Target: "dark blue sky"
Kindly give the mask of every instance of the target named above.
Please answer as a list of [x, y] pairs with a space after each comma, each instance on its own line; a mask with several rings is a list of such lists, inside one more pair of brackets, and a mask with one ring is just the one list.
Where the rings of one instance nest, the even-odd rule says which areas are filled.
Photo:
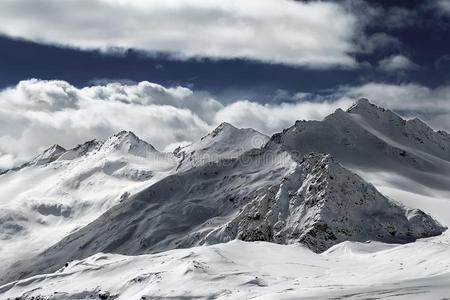
[[[367, 82], [381, 82], [398, 83], [413, 82], [432, 87], [448, 84], [450, 80], [450, 29], [448, 17], [424, 6], [425, 1], [379, 1], [370, 3], [383, 12], [379, 15], [374, 17], [364, 29], [364, 35], [369, 36], [376, 33], [384, 33], [399, 41], [369, 53], [355, 53], [354, 56], [361, 66], [354, 69], [329, 68], [316, 70], [303, 67], [253, 62], [242, 60], [211, 60], [207, 59], [182, 61], [170, 59], [161, 55], [155, 58], [133, 50], [129, 50], [123, 54], [107, 54], [96, 51], [84, 51], [35, 43], [0, 36], [0, 88], [14, 85], [20, 80], [32, 78], [65, 80], [79, 87], [91, 85], [104, 79], [138, 81], [146, 80], [167, 86], [184, 85], [200, 90], [206, 90], [223, 98], [250, 97], [260, 101], [271, 101], [276, 90], [281, 89], [291, 92], [309, 92], [324, 93], [343, 85], [358, 85]], [[396, 72], [381, 71], [377, 66], [378, 62], [384, 58], [396, 54], [405, 55], [419, 67], [413, 69]], [[399, 10], [409, 12], [408, 16], [398, 20], [398, 24], [387, 20], [386, 14]], [[325, 43], [323, 47], [334, 47]]]

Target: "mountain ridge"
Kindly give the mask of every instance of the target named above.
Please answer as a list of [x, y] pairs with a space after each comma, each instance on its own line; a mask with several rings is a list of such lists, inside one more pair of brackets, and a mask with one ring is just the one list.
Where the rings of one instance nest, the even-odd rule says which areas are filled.
[[[252, 129], [239, 129], [228, 123], [224, 123], [198, 141], [169, 153], [158, 152], [155, 148], [129, 131], [121, 131], [103, 142], [92, 140], [68, 150], [49, 163], [52, 170], [72, 165], [77, 172], [66, 179], [73, 190], [89, 188], [94, 193], [98, 192], [97, 177], [117, 185], [119, 180], [126, 179], [122, 184], [136, 184], [134, 188], [112, 192], [106, 207], [98, 217], [68, 235], [36, 257], [10, 268], [3, 282], [19, 277], [53, 270], [71, 260], [83, 258], [103, 250], [133, 255], [240, 239], [252, 241], [259, 240], [281, 243], [301, 243], [319, 253], [339, 242], [348, 240], [363, 241], [367, 239], [404, 243], [443, 232], [446, 228], [421, 210], [406, 208], [385, 197], [361, 177], [347, 170], [349, 162], [362, 167], [374, 167], [407, 175], [420, 182], [428, 173], [440, 175], [435, 185], [443, 186], [449, 181], [446, 165], [447, 134], [428, 129], [423, 122], [415, 120], [406, 121], [394, 113], [371, 104], [368, 100], [362, 99], [346, 111], [339, 109], [321, 121], [298, 121], [292, 126], [270, 138]], [[41, 210], [46, 213], [54, 210], [52, 201]], [[56, 207], [62, 214], [75, 209], [69, 207]], [[412, 131], [419, 132], [418, 137], [407, 133]], [[432, 146], [424, 145], [427, 141], [433, 141]], [[77, 166], [81, 160], [85, 162], [83, 166]], [[35, 169], [47, 169], [44, 165]]]
[[44, 272], [52, 272], [68, 261], [84, 258], [99, 252], [106, 252], [135, 255], [164, 251], [176, 248], [188, 248], [196, 245], [221, 243], [236, 239], [248, 241], [266, 241], [284, 244], [301, 243], [316, 252], [321, 252], [342, 241], [357, 241], [376, 240], [393, 243], [413, 242], [417, 239], [441, 234], [446, 228], [420, 210], [407, 209], [386, 198], [359, 176], [348, 171], [328, 155], [311, 153], [305, 156], [298, 156], [280, 149], [268, 156], [265, 149], [254, 149], [234, 159], [210, 163], [168, 176], [113, 207], [87, 226], [68, 236], [31, 261], [15, 265], [5, 277], [9, 280]]

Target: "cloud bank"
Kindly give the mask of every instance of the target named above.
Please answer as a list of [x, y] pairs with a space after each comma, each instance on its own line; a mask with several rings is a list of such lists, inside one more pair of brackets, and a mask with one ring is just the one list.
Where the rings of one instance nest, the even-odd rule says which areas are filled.
[[0, 34], [39, 42], [85, 49], [98, 49], [109, 51], [119, 48], [129, 48], [138, 49], [151, 53], [166, 53], [177, 59], [197, 58], [232, 59], [236, 58], [317, 68], [334, 66], [353, 67], [355, 63], [352, 54], [355, 50], [354, 40], [355, 36], [356, 18], [338, 3], [320, 1], [306, 2], [287, 0], [225, 0], [221, 1], [199, 0], [154, 0], [150, 1], [130, 0], [2, 0], [0, 4]]
[[95, 138], [104, 139], [121, 130], [131, 130], [161, 150], [196, 140], [210, 131], [223, 121], [229, 122], [239, 127], [251, 127], [267, 134], [272, 134], [292, 125], [297, 119], [320, 120], [338, 108], [347, 108], [357, 98], [366, 97], [384, 107], [393, 109], [409, 117], [418, 116], [436, 128], [450, 130], [450, 85], [433, 89], [415, 84], [393, 85], [378, 83], [371, 83], [355, 87], [342, 87], [326, 97], [299, 92], [291, 97], [298, 102], [293, 103], [263, 104], [249, 100], [241, 100], [225, 105], [206, 92], [194, 91], [185, 87], [166, 87], [145, 81], [135, 84], [112, 83], [82, 88], [77, 88], [64, 81], [46, 81], [33, 79], [20, 82], [15, 86], [0, 91], [0, 169], [9, 168], [32, 157], [50, 145], [57, 143], [65, 147], [72, 147], [79, 143]]

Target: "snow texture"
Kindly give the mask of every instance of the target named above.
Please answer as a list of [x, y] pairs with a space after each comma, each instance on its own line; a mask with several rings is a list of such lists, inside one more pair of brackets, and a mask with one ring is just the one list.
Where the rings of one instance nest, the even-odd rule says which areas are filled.
[[139, 299], [182, 298], [281, 299], [341, 298], [350, 299], [381, 298], [410, 299], [439, 299], [449, 296], [450, 269], [448, 233], [442, 234], [450, 223], [450, 135], [441, 131], [435, 131], [418, 119], [404, 120], [393, 112], [373, 105], [366, 99], [361, 99], [346, 111], [339, 109], [322, 121], [297, 121], [295, 125], [270, 138], [252, 129], [239, 129], [226, 122], [198, 141], [169, 153], [160, 152], [131, 132], [122, 131], [104, 141], [91, 140], [70, 150], [54, 145], [21, 167], [3, 171], [0, 175], [0, 281], [0, 299]]

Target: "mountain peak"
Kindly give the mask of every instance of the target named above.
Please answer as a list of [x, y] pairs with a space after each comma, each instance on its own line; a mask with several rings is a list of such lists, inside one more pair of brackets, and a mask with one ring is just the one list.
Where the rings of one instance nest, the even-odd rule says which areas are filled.
[[140, 139], [136, 134], [131, 131], [129, 131], [123, 130], [119, 132], [108, 138], [107, 141], [112, 141], [116, 143], [119, 143], [125, 141], [141, 142], [146, 143], [145, 141]]
[[45, 150], [44, 149], [44, 153], [54, 153], [62, 151], [66, 151], [66, 149], [58, 144], [55, 144], [53, 145]]
[[71, 160], [90, 154], [88, 153], [93, 153], [99, 150], [103, 143], [104, 142], [98, 141], [100, 140], [93, 139], [80, 144], [69, 150], [68, 150], [60, 156], [59, 160]]
[[54, 161], [60, 157], [65, 151], [66, 153], [66, 149], [61, 146], [57, 144], [55, 144], [50, 147], [44, 150], [41, 154], [34, 158], [31, 162], [32, 165], [42, 165], [47, 164]]
[[101, 149], [109, 151], [113, 150], [136, 155], [145, 157], [149, 153], [157, 151], [152, 145], [141, 139], [135, 134], [131, 131], [127, 131], [123, 130], [115, 134], [107, 139], [103, 145]]
[[350, 113], [352, 112], [365, 111], [378, 110], [384, 111], [386, 110], [372, 103], [366, 98], [360, 98], [346, 111]]
[[204, 136], [198, 141], [184, 147], [177, 149], [176, 155], [183, 157], [178, 167], [179, 170], [185, 170], [197, 166], [205, 164], [212, 161], [218, 161], [224, 159], [230, 159], [235, 158], [247, 151], [255, 148], [259, 148], [267, 142], [269, 137], [251, 128], [237, 128], [229, 123], [223, 122], [210, 133]]
[[125, 130], [123, 130], [113, 135], [113, 137], [122, 138], [122, 139], [124, 138], [139, 139], [139, 138], [134, 132]]
[[232, 131], [237, 130], [239, 129], [229, 123], [225, 122], [223, 122], [213, 130], [210, 135], [213, 137], [217, 136], [220, 132], [228, 131]]
[[237, 129], [236, 127], [231, 124], [227, 122], [223, 122], [216, 128], [233, 128]]

